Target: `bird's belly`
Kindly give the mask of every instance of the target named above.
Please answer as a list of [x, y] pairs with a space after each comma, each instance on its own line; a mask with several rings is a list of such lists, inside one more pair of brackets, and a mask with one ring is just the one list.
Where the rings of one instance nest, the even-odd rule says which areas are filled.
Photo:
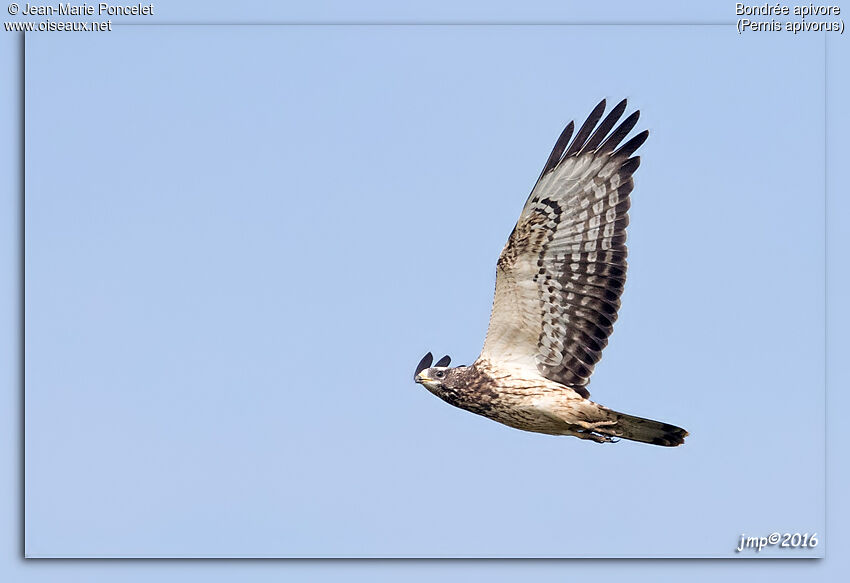
[[457, 403], [460, 407], [516, 429], [547, 434], [562, 435], [567, 426], [563, 421], [549, 414], [540, 407], [541, 400], [548, 400], [554, 398], [565, 403], [582, 398], [565, 388], [554, 391], [548, 388], [540, 387], [535, 390], [528, 387], [518, 387], [514, 388], [504, 388], [492, 394], [487, 399], [477, 398], [463, 404]]

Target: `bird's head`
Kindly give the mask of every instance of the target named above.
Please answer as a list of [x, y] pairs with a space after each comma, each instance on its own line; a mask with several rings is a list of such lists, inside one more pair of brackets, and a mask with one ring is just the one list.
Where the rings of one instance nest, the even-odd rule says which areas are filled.
[[417, 366], [415, 371], [414, 378], [415, 382], [423, 385], [432, 393], [442, 398], [446, 398], [450, 393], [454, 393], [460, 386], [461, 376], [460, 371], [466, 367], [448, 368], [451, 361], [450, 356], [445, 356], [432, 365], [433, 358], [430, 352], [425, 355]]

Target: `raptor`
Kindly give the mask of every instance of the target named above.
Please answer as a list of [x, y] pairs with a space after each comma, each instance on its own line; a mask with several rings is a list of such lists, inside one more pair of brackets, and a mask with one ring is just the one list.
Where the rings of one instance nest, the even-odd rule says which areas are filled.
[[570, 122], [558, 139], [497, 262], [496, 287], [490, 322], [482, 352], [471, 366], [451, 367], [448, 355], [434, 363], [431, 353], [426, 354], [415, 369], [414, 380], [448, 403], [518, 429], [552, 435], [567, 435], [602, 443], [624, 439], [664, 446], [680, 446], [689, 433], [680, 427], [611, 410], [589, 399], [588, 382], [613, 330], [626, 277], [626, 231], [633, 179], [641, 158], [633, 155], [650, 134], [646, 129], [622, 143], [640, 119], [637, 110], [618, 124], [628, 105], [624, 99], [603, 118], [607, 103], [602, 99], [573, 138], [574, 124]]

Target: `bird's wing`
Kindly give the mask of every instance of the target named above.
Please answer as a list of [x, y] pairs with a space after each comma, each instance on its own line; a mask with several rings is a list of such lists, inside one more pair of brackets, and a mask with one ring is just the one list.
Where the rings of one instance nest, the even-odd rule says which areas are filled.
[[574, 123], [569, 124], [559, 138], [498, 260], [495, 297], [488, 332], [480, 358], [502, 365], [537, 371], [550, 380], [578, 388], [586, 385], [613, 328], [626, 275], [626, 229], [633, 181], [632, 175], [639, 165], [639, 157], [631, 156], [649, 135], [646, 130], [619, 146], [638, 120], [639, 112], [635, 111], [614, 129], [627, 106], [624, 99], [597, 125], [605, 109], [605, 99], [593, 111], [570, 143]]

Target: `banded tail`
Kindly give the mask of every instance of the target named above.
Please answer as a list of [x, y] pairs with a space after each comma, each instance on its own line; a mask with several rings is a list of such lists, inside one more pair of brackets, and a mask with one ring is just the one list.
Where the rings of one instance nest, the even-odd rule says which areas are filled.
[[689, 434], [686, 430], [675, 425], [618, 412], [597, 404], [600, 421], [613, 421], [612, 425], [600, 426], [594, 430], [600, 434], [656, 445], [670, 447], [681, 445]]

